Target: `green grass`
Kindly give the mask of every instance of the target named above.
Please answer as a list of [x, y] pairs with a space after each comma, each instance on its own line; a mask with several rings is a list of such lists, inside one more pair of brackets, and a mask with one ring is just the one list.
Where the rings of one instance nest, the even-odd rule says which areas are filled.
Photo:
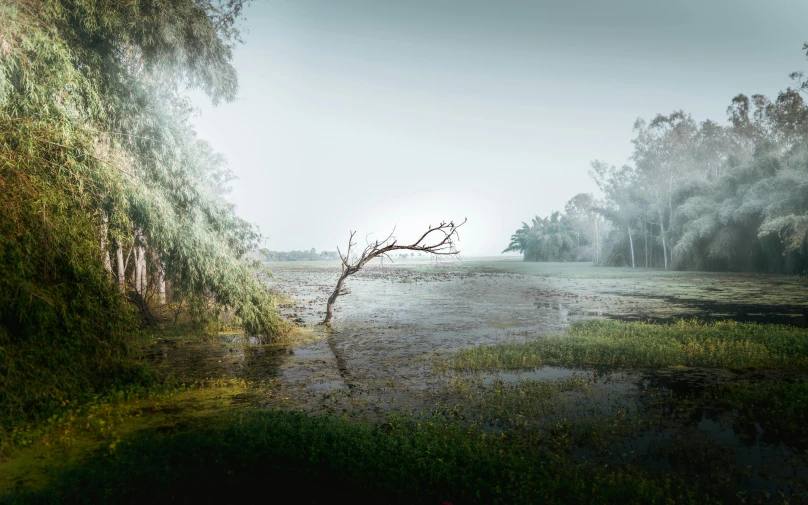
[[[315, 416], [282, 410], [260, 410], [234, 401], [236, 396], [252, 395], [249, 384], [221, 381], [163, 394], [120, 393], [85, 405], [72, 405], [46, 423], [15, 433], [20, 451], [11, 462], [0, 463], [0, 501], [7, 503], [222, 503], [245, 501], [263, 493], [270, 499], [279, 492], [299, 503], [569, 503], [783, 503], [776, 494], [743, 486], [743, 469], [738, 466], [736, 450], [703, 434], [682, 439], [669, 438], [666, 426], [708, 408], [742, 424], [757, 423], [787, 443], [798, 459], [807, 447], [803, 428], [808, 420], [808, 382], [780, 380], [806, 359], [806, 330], [749, 324], [681, 322], [664, 326], [596, 320], [574, 325], [567, 334], [527, 343], [475, 348], [457, 355], [485, 350], [486, 367], [518, 368], [526, 356], [538, 364], [550, 364], [546, 356], [561, 356], [551, 364], [567, 366], [615, 365], [614, 357], [625, 355], [619, 366], [646, 368], [679, 364], [717, 362], [728, 368], [786, 368], [790, 370], [747, 374], [750, 379], [716, 384], [685, 398], [659, 391], [640, 403], [607, 395], [589, 375], [551, 381], [496, 382], [486, 387], [478, 377], [452, 379], [447, 402], [423, 416], [393, 415], [384, 425], [331, 415]], [[793, 503], [800, 503], [802, 488], [777, 479], [772, 485]], [[12, 474], [29, 479], [14, 488]], [[654, 436], [640, 449], [636, 444], [650, 433]], [[667, 461], [662, 468], [647, 464], [661, 459]], [[795, 468], [799, 476], [805, 467], [804, 458]]]
[[604, 366], [619, 368], [653, 368], [673, 366], [691, 366], [723, 368], [735, 370], [792, 368], [808, 366], [808, 330], [783, 326], [728, 322], [705, 323], [696, 321], [681, 321], [668, 325], [660, 325], [602, 320], [589, 320], [572, 325], [567, 333], [521, 343], [511, 343], [481, 346], [459, 351], [451, 360], [440, 366], [457, 370], [487, 370], [527, 368], [548, 365], [573, 367]]
[[676, 475], [651, 474], [618, 464], [605, 466], [575, 459], [529, 439], [490, 434], [456, 423], [394, 417], [386, 426], [357, 423], [331, 416], [310, 417], [302, 413], [275, 411], [252, 411], [197, 425], [190, 429], [165, 432], [152, 431], [118, 444], [116, 450], [100, 450], [82, 464], [53, 471], [53, 484], [34, 493], [18, 490], [5, 496], [6, 503], [226, 503], [252, 498], [258, 493], [281, 493], [300, 503], [453, 503], [703, 503], [704, 492], [717, 499], [732, 497], [730, 490], [714, 488], [708, 492]]

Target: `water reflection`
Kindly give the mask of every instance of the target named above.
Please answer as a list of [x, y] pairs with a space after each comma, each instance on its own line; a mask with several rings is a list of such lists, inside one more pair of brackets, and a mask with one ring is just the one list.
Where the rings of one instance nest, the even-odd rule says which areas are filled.
[[[611, 369], [575, 369], [564, 367], [545, 366], [533, 369], [481, 374], [482, 384], [487, 387], [500, 382], [516, 384], [521, 381], [560, 380], [575, 376], [586, 379], [589, 389], [585, 401], [589, 406], [598, 408], [605, 412], [612, 410], [609, 406], [626, 407], [630, 417], [654, 415], [666, 419], [659, 429], [648, 429], [626, 442], [626, 451], [644, 452], [661, 441], [671, 441], [685, 433], [706, 438], [737, 450], [737, 463], [743, 465], [760, 465], [768, 458], [795, 456], [808, 450], [805, 437], [781, 427], [764, 425], [754, 417], [750, 418], [728, 405], [722, 404], [721, 399], [703, 395], [713, 388], [739, 380], [749, 380], [749, 375], [724, 370], [689, 367], [639, 371], [622, 371]], [[760, 377], [759, 380], [773, 380]]]
[[546, 366], [530, 370], [523, 370], [511, 372], [499, 372], [482, 375], [483, 385], [487, 386], [492, 384], [497, 381], [502, 381], [508, 383], [516, 383], [522, 380], [531, 380], [535, 381], [544, 380], [551, 380], [553, 381], [577, 375], [586, 375], [585, 371], [570, 369], [570, 368]]
[[264, 344], [260, 338], [241, 335], [220, 335], [212, 338], [194, 339], [158, 339], [143, 350], [140, 358], [158, 368], [172, 373], [185, 380], [195, 380], [207, 378], [237, 378], [260, 382], [265, 381], [277, 376], [281, 358], [288, 353], [288, 346], [284, 344]]

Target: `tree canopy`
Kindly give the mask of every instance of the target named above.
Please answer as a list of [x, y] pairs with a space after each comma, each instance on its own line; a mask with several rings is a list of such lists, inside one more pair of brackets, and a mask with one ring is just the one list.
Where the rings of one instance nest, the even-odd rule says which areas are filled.
[[[223, 159], [196, 135], [190, 121], [192, 108], [185, 92], [200, 89], [215, 103], [235, 98], [238, 78], [231, 62], [233, 46], [238, 42], [238, 21], [244, 0], [162, 0], [109, 2], [102, 0], [27, 0], [0, 3], [0, 294], [0, 365], [0, 377], [15, 374], [12, 351], [27, 341], [37, 340], [66, 349], [84, 346], [93, 350], [81, 359], [113, 362], [125, 349], [124, 336], [134, 322], [127, 300], [134, 300], [141, 308], [150, 297], [196, 300], [205, 299], [232, 310], [248, 333], [271, 335], [283, 329], [270, 298], [242, 257], [258, 245], [258, 230], [237, 216], [226, 194], [232, 175]], [[66, 363], [77, 355], [66, 351]]]
[[[603, 228], [603, 256], [598, 259], [603, 264], [667, 268], [804, 273], [808, 267], [808, 106], [802, 97], [808, 87], [802, 73], [791, 74], [798, 86], [781, 91], [773, 101], [762, 95], [737, 95], [730, 102], [725, 125], [709, 119], [699, 123], [681, 109], [666, 115], [659, 114], [649, 121], [638, 119], [634, 126], [633, 152], [630, 164], [617, 168], [600, 161], [593, 162], [591, 174], [602, 193], [603, 201], [591, 204], [591, 208], [609, 224]], [[568, 203], [566, 216], [555, 213], [546, 219], [535, 218], [531, 227], [526, 224], [513, 235], [509, 249], [523, 252], [527, 261], [556, 261], [561, 258], [574, 259], [573, 255], [539, 253], [544, 228], [550, 220], [558, 230], [569, 216], [578, 215], [575, 198]], [[590, 253], [585, 259], [596, 260]]]

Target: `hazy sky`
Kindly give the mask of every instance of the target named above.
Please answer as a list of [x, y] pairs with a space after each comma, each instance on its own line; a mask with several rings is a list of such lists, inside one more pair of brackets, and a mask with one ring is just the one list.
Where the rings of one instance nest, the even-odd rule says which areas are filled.
[[709, 118], [724, 122], [726, 108], [736, 93], [773, 95], [790, 85], [789, 72], [808, 69], [802, 45], [808, 38], [808, 0], [700, 0], [678, 1], [636, 0], [472, 1], [255, 0], [246, 12], [244, 41], [234, 55], [241, 86], [238, 101], [215, 107], [195, 94], [201, 112], [195, 123], [199, 134], [226, 156], [237, 177], [233, 194], [240, 216], [259, 225], [271, 250], [311, 249], [332, 250], [344, 244], [350, 229], [385, 236], [395, 224], [399, 240], [408, 241], [430, 224], [469, 217], [459, 245], [465, 256], [499, 254], [520, 222], [561, 209], [574, 193], [597, 191], [587, 174], [591, 159], [602, 159], [618, 166], [628, 161], [634, 119], [683, 109], [699, 121]]

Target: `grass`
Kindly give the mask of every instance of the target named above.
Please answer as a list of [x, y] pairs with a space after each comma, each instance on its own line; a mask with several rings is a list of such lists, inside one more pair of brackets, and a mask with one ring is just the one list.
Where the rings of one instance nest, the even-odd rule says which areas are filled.
[[589, 320], [573, 324], [567, 333], [521, 343], [507, 343], [476, 347], [459, 351], [450, 361], [439, 365], [442, 369], [469, 370], [490, 370], [526, 368], [550, 365], [573, 367], [580, 366], [603, 366], [619, 368], [654, 368], [674, 366], [690, 366], [724, 368], [733, 370], [808, 367], [808, 330], [783, 326], [754, 324], [750, 323], [681, 321], [667, 325], [622, 322], [607, 320]]
[[[653, 468], [693, 482], [692, 490], [706, 490], [704, 501], [808, 503], [808, 439], [804, 428], [808, 418], [808, 383], [805, 370], [808, 363], [808, 330], [794, 327], [728, 322], [681, 321], [666, 325], [594, 320], [574, 324], [566, 333], [526, 342], [481, 346], [459, 351], [453, 358], [439, 364], [444, 370], [485, 371], [532, 368], [547, 365], [600, 370], [624, 370], [636, 378], [687, 374], [689, 370], [732, 370], [716, 374], [720, 379], [678, 389], [668, 389], [665, 382], [620, 398], [599, 387], [597, 374], [549, 383], [522, 380], [513, 384], [495, 380], [491, 388], [471, 388], [465, 395], [465, 402], [453, 408], [457, 419], [468, 419], [523, 438], [539, 437], [550, 445], [611, 465], [620, 453], [618, 460], [634, 471], [647, 475]], [[760, 452], [744, 452], [738, 448], [751, 444]], [[735, 497], [718, 499], [730, 488], [735, 489]], [[718, 428], [703, 429], [698, 426], [701, 419]], [[587, 376], [591, 383], [581, 382]]]
[[36, 490], [41, 488], [52, 479], [53, 469], [78, 464], [92, 451], [107, 451], [112, 454], [121, 443], [144, 432], [165, 430], [191, 424], [201, 419], [210, 419], [243, 407], [243, 403], [233, 403], [234, 397], [250, 392], [254, 387], [240, 379], [210, 379], [191, 383], [172, 385], [168, 383], [147, 389], [131, 387], [98, 396], [89, 401], [78, 401], [65, 404], [60, 412], [37, 424], [17, 425], [4, 439], [3, 451], [0, 455], [0, 497], [14, 487]]
[[539, 442], [505, 436], [492, 436], [479, 429], [450, 422], [397, 418], [382, 426], [357, 423], [332, 416], [310, 417], [302, 413], [275, 411], [248, 411], [189, 429], [170, 432], [148, 432], [119, 444], [114, 451], [100, 450], [81, 464], [54, 473], [51, 485], [35, 492], [17, 490], [5, 496], [6, 503], [142, 503], [213, 503], [232, 502], [253, 497], [259, 489], [271, 494], [276, 484], [300, 503], [556, 503], [704, 503], [698, 488], [678, 476], [635, 471], [618, 464], [607, 466], [574, 459]]
[[[804, 425], [808, 418], [808, 382], [777, 379], [805, 360], [805, 330], [747, 324], [682, 322], [665, 326], [599, 321], [575, 324], [567, 334], [521, 344], [481, 347], [460, 352], [458, 356], [484, 349], [486, 367], [513, 368], [526, 357], [547, 365], [546, 356], [561, 356], [556, 366], [614, 365], [614, 355], [626, 354], [626, 367], [649, 368], [679, 363], [683, 356], [719, 362], [736, 369], [755, 367], [769, 371], [744, 375], [744, 380], [716, 384], [686, 397], [653, 390], [640, 402], [604, 393], [595, 377], [580, 375], [554, 381], [495, 381], [488, 387], [477, 377], [453, 379], [445, 402], [423, 416], [391, 415], [383, 425], [335, 415], [314, 416], [286, 410], [260, 410], [235, 401], [237, 396], [250, 395], [255, 386], [239, 381], [220, 379], [163, 392], [120, 392], [83, 405], [67, 406], [59, 416], [16, 434], [20, 450], [10, 462], [0, 463], [0, 501], [7, 503], [225, 503], [242, 501], [280, 489], [299, 503], [566, 503], [808, 503], [798, 482], [806, 469]], [[795, 484], [775, 475], [765, 488], [746, 478], [734, 448], [694, 429], [672, 436], [705, 407], [727, 416], [735, 426], [757, 423], [792, 449], [796, 462], [777, 462], [785, 468], [796, 468]], [[573, 351], [559, 351], [565, 340], [577, 340]]]

